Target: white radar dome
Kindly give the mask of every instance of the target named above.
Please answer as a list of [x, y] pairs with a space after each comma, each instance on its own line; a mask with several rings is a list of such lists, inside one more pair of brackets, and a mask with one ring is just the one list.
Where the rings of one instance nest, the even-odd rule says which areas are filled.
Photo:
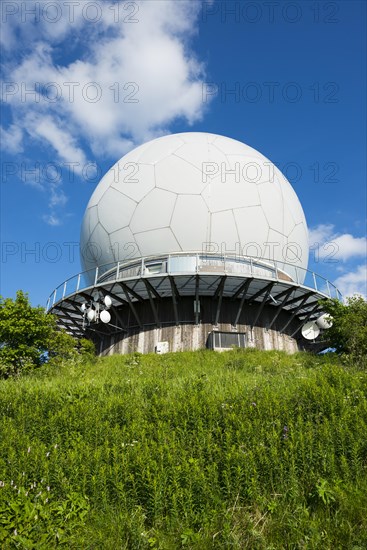
[[[205, 251], [273, 259], [279, 262], [278, 267], [295, 278], [295, 267], [308, 268], [308, 231], [302, 207], [291, 185], [273, 163], [256, 150], [236, 140], [215, 134], [190, 132], [164, 136], [139, 146], [121, 158], [103, 177], [92, 195], [83, 218], [80, 243], [82, 264], [85, 271], [104, 264], [136, 258], [178, 252]], [[297, 277], [301, 283], [304, 277], [301, 271]]]

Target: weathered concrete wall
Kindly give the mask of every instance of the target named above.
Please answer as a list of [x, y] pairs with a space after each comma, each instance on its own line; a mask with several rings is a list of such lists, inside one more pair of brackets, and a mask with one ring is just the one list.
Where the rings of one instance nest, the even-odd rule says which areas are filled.
[[274, 316], [276, 310], [275, 306], [265, 305], [259, 319], [253, 328], [250, 327], [258, 312], [259, 304], [245, 304], [235, 329], [233, 324], [239, 309], [239, 300], [223, 300], [220, 312], [218, 326], [214, 326], [217, 302], [211, 298], [200, 297], [201, 311], [198, 324], [195, 324], [194, 301], [192, 297], [180, 299], [178, 306], [179, 326], [175, 324], [173, 305], [171, 299], [154, 300], [160, 325], [155, 325], [154, 316], [149, 302], [135, 303], [136, 311], [143, 327], [139, 328], [130, 308], [123, 306], [118, 309], [119, 320], [113, 318], [113, 324], [118, 324], [122, 321], [126, 330], [117, 334], [102, 336], [97, 344], [99, 353], [105, 355], [117, 353], [122, 354], [130, 353], [135, 351], [143, 353], [154, 352], [157, 342], [169, 341], [169, 351], [175, 351], [194, 350], [207, 347], [208, 337], [213, 330], [224, 332], [238, 332], [246, 334], [246, 346], [267, 350], [277, 349], [292, 353], [299, 350], [298, 342], [291, 335], [299, 325], [299, 321], [295, 319], [283, 330], [291, 315], [283, 310], [277, 318], [271, 329], [267, 328]]

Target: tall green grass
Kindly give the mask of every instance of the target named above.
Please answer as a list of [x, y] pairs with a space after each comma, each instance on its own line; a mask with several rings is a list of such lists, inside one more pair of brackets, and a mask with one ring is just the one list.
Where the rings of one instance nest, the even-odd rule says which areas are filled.
[[69, 548], [113, 549], [190, 548], [199, 550], [212, 548], [257, 549], [367, 549], [367, 374], [338, 364], [337, 359], [300, 354], [290, 356], [283, 353], [235, 350], [220, 354], [209, 351], [169, 354], [163, 356], [147, 355], [112, 356], [84, 366], [69, 366], [52, 371], [43, 368], [31, 376], [0, 382], [0, 522], [0, 542], [4, 548], [53, 548], [59, 545]]

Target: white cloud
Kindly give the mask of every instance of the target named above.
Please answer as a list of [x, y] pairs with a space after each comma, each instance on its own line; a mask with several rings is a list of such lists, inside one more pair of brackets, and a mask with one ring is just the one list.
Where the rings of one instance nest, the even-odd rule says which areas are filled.
[[[36, 135], [52, 145], [62, 159], [69, 161], [82, 157], [81, 146], [82, 140], [88, 143], [95, 156], [117, 158], [139, 143], [168, 132], [170, 124], [178, 118], [184, 118], [189, 125], [202, 117], [205, 105], [202, 101], [203, 65], [189, 49], [188, 39], [195, 32], [200, 3], [192, 0], [158, 0], [153, 2], [133, 2], [136, 12], [132, 14], [126, 3], [120, 3], [120, 12], [116, 20], [116, 4], [112, 11], [110, 2], [101, 3], [102, 14], [98, 22], [91, 24], [78, 10], [71, 25], [65, 25], [65, 17], [54, 24], [39, 23], [39, 32], [37, 41], [32, 22], [22, 30], [34, 44], [32, 50], [7, 76], [19, 89], [5, 98], [12, 107], [17, 122], [35, 131]], [[61, 39], [72, 38], [73, 29], [78, 28], [81, 47], [77, 57], [64, 66], [55, 62], [55, 55]], [[36, 88], [37, 94], [24, 93]]]
[[38, 138], [46, 142], [53, 147], [60, 159], [67, 162], [72, 162], [76, 173], [81, 174], [87, 162], [86, 156], [81, 148], [77, 146], [75, 138], [66, 129], [62, 128], [62, 122], [50, 116], [44, 116], [31, 114], [25, 117], [24, 123], [27, 130], [30, 135]]
[[61, 224], [61, 219], [54, 214], [52, 213], [50, 214], [45, 214], [43, 217], [43, 221], [47, 224], [51, 226], [60, 226]]
[[334, 283], [341, 292], [344, 298], [357, 294], [361, 295], [367, 299], [367, 265], [360, 265], [354, 270], [346, 273], [337, 278]]
[[309, 228], [309, 242], [311, 247], [315, 243], [322, 243], [329, 239], [333, 233], [334, 229], [334, 225], [330, 224], [320, 224], [313, 228]]
[[337, 255], [344, 261], [354, 257], [366, 257], [367, 253], [367, 241], [366, 237], [355, 237], [350, 234], [343, 234], [335, 237], [334, 241], [338, 249]]
[[65, 194], [63, 190], [58, 188], [52, 185], [51, 190], [49, 202], [49, 206], [52, 208], [59, 206], [65, 206], [68, 200], [68, 198]]
[[12, 154], [16, 154], [23, 151], [22, 139], [23, 141], [23, 133], [20, 127], [15, 124], [13, 124], [6, 129], [0, 126], [0, 142], [3, 150], [8, 152]]
[[14, 48], [20, 42], [30, 44], [35, 41], [45, 38], [48, 42], [59, 43], [71, 32], [75, 33], [88, 24], [91, 32], [98, 22], [107, 26], [115, 22], [120, 10], [111, 8], [112, 1], [106, 0], [93, 0], [93, 2], [49, 2], [49, 0], [28, 0], [24, 2], [19, 1], [15, 2], [2, 2], [2, 12], [3, 31], [0, 35], [0, 42], [5, 51]]
[[355, 237], [349, 233], [343, 234], [337, 232], [334, 225], [330, 224], [321, 224], [309, 230], [309, 243], [311, 248], [317, 251], [320, 259], [330, 258], [335, 261], [339, 260], [344, 262], [353, 258], [366, 257], [367, 253], [367, 241], [366, 237]]
[[[58, 8], [55, 2], [29, 0], [21, 3], [9, 3], [11, 13], [3, 14], [5, 50], [3, 101], [11, 108], [13, 123], [3, 134], [9, 151], [20, 152], [23, 141], [34, 146], [39, 144], [41, 162], [73, 163], [73, 171], [80, 176], [92, 153], [97, 160], [108, 158], [116, 160], [140, 143], [169, 132], [171, 124], [181, 117], [189, 125], [201, 118], [207, 105], [202, 102], [202, 87], [204, 80], [204, 66], [190, 48], [190, 39], [196, 32], [201, 3], [196, 0], [166, 0], [119, 2], [108, 0], [89, 2], [60, 2]], [[63, 222], [59, 213], [68, 201], [61, 181], [54, 185], [52, 178], [48, 181], [41, 166], [33, 176], [27, 175], [26, 182], [47, 193], [49, 212], [42, 217], [48, 225], [57, 226]]]

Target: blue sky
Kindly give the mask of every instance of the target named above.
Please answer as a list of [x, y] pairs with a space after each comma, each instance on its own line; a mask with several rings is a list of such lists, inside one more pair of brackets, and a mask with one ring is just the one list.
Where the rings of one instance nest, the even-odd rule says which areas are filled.
[[19, 2], [4, 0], [1, 4], [2, 42], [1, 211], [1, 295], [14, 296], [17, 289], [28, 291], [33, 304], [43, 304], [54, 287], [80, 270], [78, 244], [81, 220], [90, 196], [100, 177], [128, 150], [151, 138], [171, 132], [204, 131], [231, 136], [259, 150], [282, 169], [297, 192], [303, 206], [310, 231], [311, 255], [309, 267], [336, 283], [344, 294], [366, 293], [366, 40], [366, 3], [362, 1], [330, 2], [194, 1], [142, 1]]

